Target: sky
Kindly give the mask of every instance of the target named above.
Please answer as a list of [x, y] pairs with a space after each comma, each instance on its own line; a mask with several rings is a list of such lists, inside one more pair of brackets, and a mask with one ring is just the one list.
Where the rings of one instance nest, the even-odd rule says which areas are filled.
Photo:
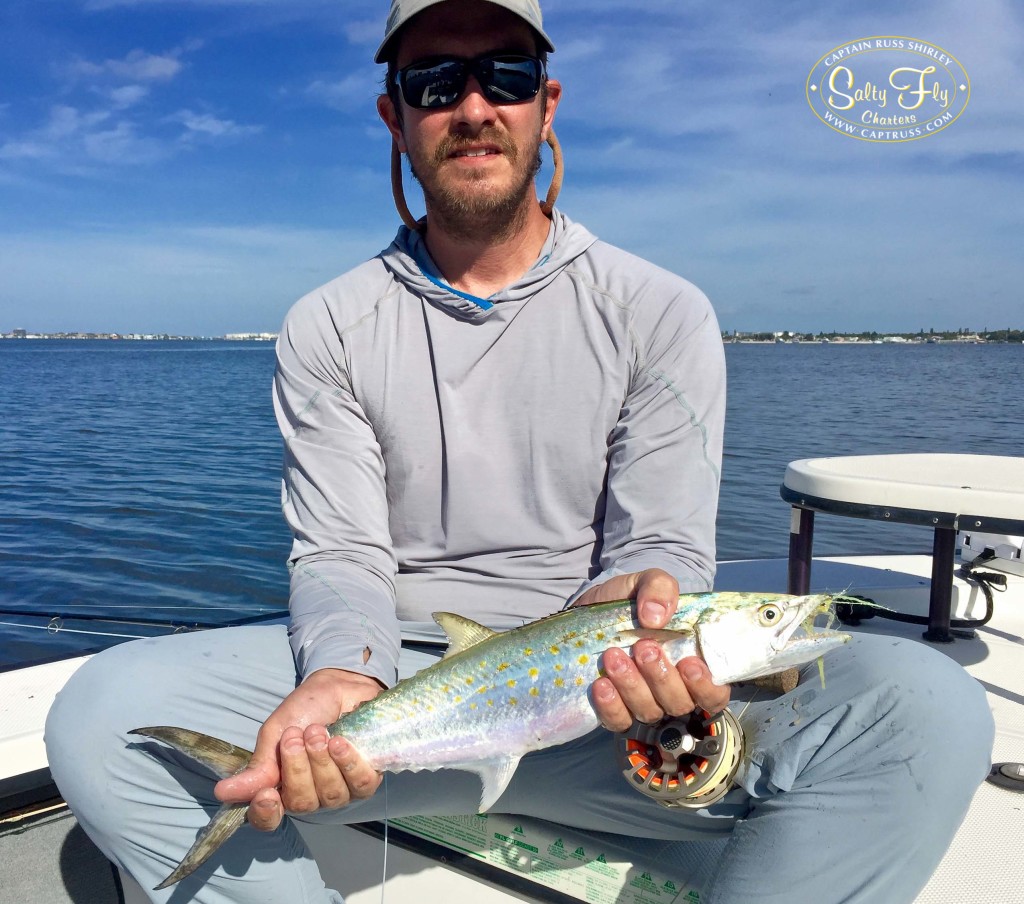
[[[564, 85], [555, 126], [567, 161], [559, 208], [602, 238], [686, 277], [706, 291], [725, 331], [897, 331], [1024, 328], [1024, 8], [1018, 0], [925, 0], [689, 2], [685, 0], [542, 0], [546, 29], [556, 45], [548, 71]], [[192, 335], [276, 331], [293, 301], [389, 245], [399, 222], [389, 191], [389, 138], [374, 109], [384, 70], [372, 62], [388, 7], [386, 0], [4, 0], [0, 6], [0, 331], [163, 332]], [[807, 102], [808, 74], [828, 51], [870, 36], [905, 36], [940, 47], [962, 64], [970, 80], [969, 101], [959, 118], [933, 135], [906, 142], [857, 141], [826, 126]], [[422, 210], [417, 187], [406, 181], [411, 207]], [[539, 193], [545, 192], [551, 166], [544, 165]]]

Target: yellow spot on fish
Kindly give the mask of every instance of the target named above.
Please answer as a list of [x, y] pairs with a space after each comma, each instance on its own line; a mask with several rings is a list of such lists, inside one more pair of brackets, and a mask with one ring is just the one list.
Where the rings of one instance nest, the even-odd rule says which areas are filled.
[[539, 696], [539, 692], [538, 688], [534, 687], [532, 689], [531, 687], [530, 692], [529, 692], [531, 696], [535, 697]]
[[524, 648], [523, 653], [525, 656], [529, 656], [533, 654], [533, 649], [528, 647]]
[[477, 709], [477, 705], [474, 701], [473, 703], [470, 703], [470, 709], [474, 710]]
[[536, 667], [528, 669], [528, 673], [531, 678], [537, 678], [539, 674], [539, 670]]
[[584, 641], [578, 639], [575, 643], [575, 647], [580, 648], [584, 646]]
[[489, 699], [486, 701], [488, 706], [492, 706], [493, 708], [494, 703], [493, 699]]
[[454, 697], [454, 702], [458, 703], [462, 702], [462, 698], [459, 694]]
[[554, 681], [555, 686], [560, 688], [564, 687], [565, 681], [560, 677], [556, 677]]
[[595, 636], [598, 641], [602, 641], [604, 640], [606, 636], [604, 632], [602, 631], [598, 631]]
[[482, 685], [477, 689], [477, 693], [484, 693], [488, 691], [489, 687], [486, 685]]
[[507, 686], [511, 688], [515, 687], [517, 683], [515, 679], [509, 679], [507, 682]]
[[508, 703], [513, 706], [517, 705], [518, 701], [517, 698], [511, 697], [513, 698], [509, 698]]
[[578, 657], [579, 664], [585, 664], [589, 661], [589, 657], [587, 654], [583, 654]]
[[482, 669], [486, 668], [487, 664], [487, 660], [481, 660], [479, 663], [479, 667]]
[[556, 655], [560, 652], [560, 648], [556, 645], [553, 645], [549, 648], [551, 653]]
[[556, 671], [560, 671], [563, 669], [563, 665], [561, 663], [557, 663], [553, 666]]
[[574, 682], [576, 686], [581, 686], [585, 683], [582, 677], [576, 677]]
[[474, 682], [474, 678], [470, 676], [465, 679], [465, 683], [468, 685], [472, 685]]
[[498, 671], [502, 671], [508, 669], [510, 666], [510, 664], [506, 662], [499, 664], [497, 668]]

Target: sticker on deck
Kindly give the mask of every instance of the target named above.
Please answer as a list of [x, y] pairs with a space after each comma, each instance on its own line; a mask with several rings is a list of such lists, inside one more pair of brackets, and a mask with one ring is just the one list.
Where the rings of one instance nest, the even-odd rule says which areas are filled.
[[597, 839], [574, 834], [571, 829], [500, 814], [485, 814], [459, 817], [405, 817], [391, 820], [391, 824], [413, 835], [445, 846], [483, 862], [531, 880], [553, 890], [592, 904], [700, 904], [699, 891], [682, 878], [635, 865], [600, 847]]

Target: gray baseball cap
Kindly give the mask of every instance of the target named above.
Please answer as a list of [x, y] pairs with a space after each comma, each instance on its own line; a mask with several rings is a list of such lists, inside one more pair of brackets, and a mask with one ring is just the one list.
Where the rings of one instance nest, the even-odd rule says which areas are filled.
[[[431, 6], [445, 0], [391, 0], [391, 6], [385, 29], [384, 39], [374, 57], [376, 63], [387, 62], [390, 52], [389, 45], [399, 30], [414, 16]], [[541, 40], [542, 49], [552, 53], [555, 47], [543, 29], [542, 15], [538, 0], [486, 0], [519, 16], [531, 26]]]

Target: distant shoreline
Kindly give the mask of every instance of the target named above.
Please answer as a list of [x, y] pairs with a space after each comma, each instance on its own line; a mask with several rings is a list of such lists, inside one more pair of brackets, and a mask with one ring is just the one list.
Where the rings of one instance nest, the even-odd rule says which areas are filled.
[[1012, 339], [961, 338], [925, 340], [913, 339], [896, 340], [886, 339], [873, 340], [855, 339], [821, 340], [768, 340], [734, 339], [730, 337], [722, 337], [726, 345], [823, 345], [853, 346], [884, 345], [907, 346], [942, 345], [1015, 345], [1024, 343], [1022, 339]]
[[268, 342], [277, 341], [278, 333], [234, 333], [217, 336], [182, 335], [154, 333], [94, 333], [82, 332], [36, 333], [23, 330], [15, 330], [10, 332], [0, 334], [0, 339], [17, 340], [75, 340], [82, 341], [103, 340], [126, 341], [255, 341]]
[[[862, 346], [866, 345], [991, 344], [1024, 344], [1024, 330], [1008, 330], [975, 333], [964, 331], [957, 332], [905, 333], [814, 334], [793, 332], [759, 333], [723, 332], [722, 339], [726, 345], [816, 345], [821, 344]], [[231, 333], [217, 336], [183, 335], [160, 333], [108, 333], [74, 332], [38, 333], [19, 329], [0, 334], [0, 340], [147, 341], [183, 341], [276, 342], [279, 334], [268, 332], [249, 332]]]

